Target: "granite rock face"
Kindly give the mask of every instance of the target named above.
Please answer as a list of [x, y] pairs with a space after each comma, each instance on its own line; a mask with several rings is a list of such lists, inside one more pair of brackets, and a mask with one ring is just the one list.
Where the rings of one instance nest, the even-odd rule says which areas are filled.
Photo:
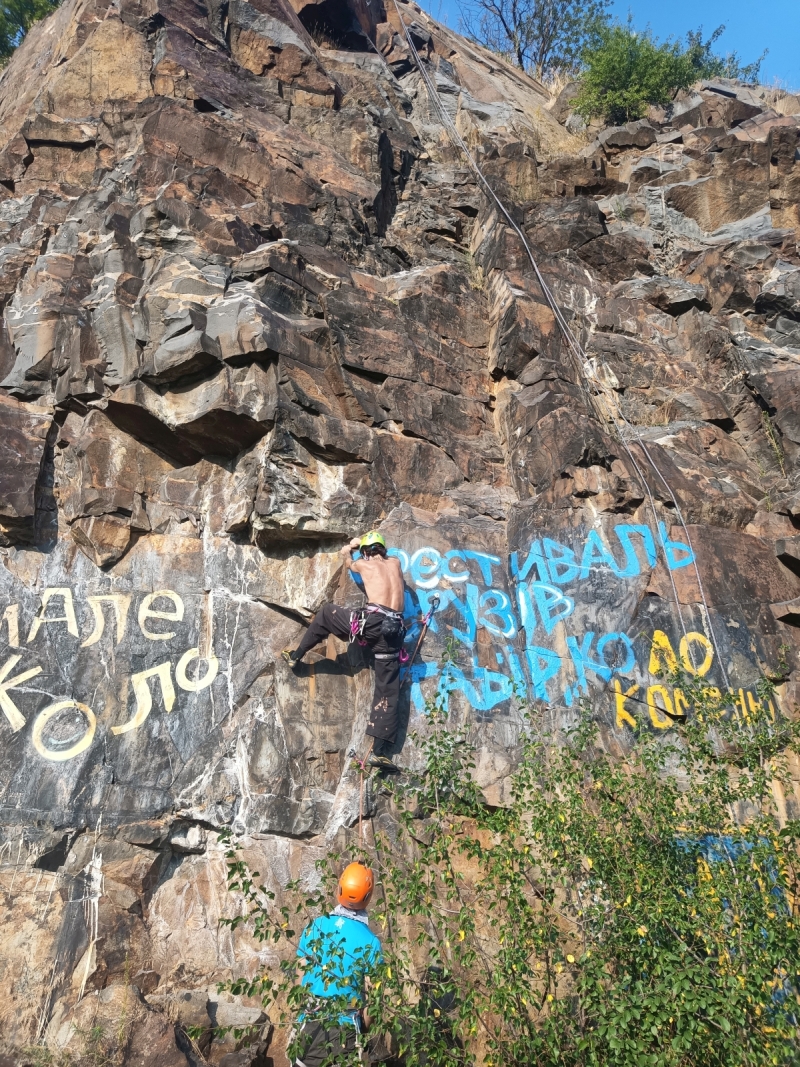
[[[405, 567], [410, 648], [433, 595], [441, 604], [403, 694], [402, 765], [418, 759], [408, 731], [424, 729], [425, 702], [441, 685], [453, 718], [479, 742], [478, 780], [492, 804], [506, 800], [523, 724], [515, 689], [567, 721], [588, 697], [604, 717], [607, 744], [625, 749], [641, 730], [668, 730], [683, 698], [655, 676], [661, 654], [706, 677], [747, 714], [761, 670], [786, 662], [778, 713], [794, 713], [800, 609], [800, 115], [797, 99], [727, 82], [700, 83], [668, 112], [597, 136], [570, 133], [569, 93], [551, 102], [542, 86], [433, 22], [415, 4], [399, 4], [446, 110], [533, 246], [540, 269], [587, 353], [590, 371], [572, 356], [518, 236], [486, 198], [440, 126], [405, 43], [393, 4], [299, 0], [68, 0], [32, 31], [0, 77], [0, 653], [0, 869], [2, 924], [0, 1054], [17, 1058], [37, 1041], [80, 1055], [80, 1035], [98, 1019], [119, 1041], [125, 1064], [282, 1064], [285, 1039], [254, 1006], [217, 994], [216, 982], [277, 963], [265, 948], [217, 924], [232, 908], [217, 831], [230, 826], [279, 898], [290, 878], [314, 885], [317, 858], [352, 841], [360, 800], [348, 753], [361, 747], [371, 692], [371, 666], [356, 646], [311, 658], [295, 677], [278, 657], [326, 599], [360, 604], [358, 588], [340, 581], [338, 549], [354, 534], [379, 525]], [[192, 1047], [184, 1027], [258, 1024], [261, 1037], [246, 1049], [210, 1036]], [[451, 637], [458, 653], [443, 677], [439, 657]], [[800, 796], [787, 796], [785, 813], [796, 818]]]

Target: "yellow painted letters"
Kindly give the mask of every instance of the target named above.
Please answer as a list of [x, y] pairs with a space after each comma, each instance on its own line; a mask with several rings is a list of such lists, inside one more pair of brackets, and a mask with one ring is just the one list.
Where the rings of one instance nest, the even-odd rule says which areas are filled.
[[205, 689], [212, 684], [219, 670], [219, 660], [211, 654], [207, 659], [208, 668], [202, 679], [189, 679], [186, 672], [188, 665], [194, 660], [200, 658], [199, 648], [191, 648], [181, 657], [176, 668], [176, 680], [179, 686], [186, 691], [195, 692]]
[[12, 655], [0, 669], [0, 706], [8, 719], [13, 731], [21, 729], [25, 724], [25, 719], [8, 694], [8, 690], [19, 686], [24, 682], [43, 672], [41, 667], [32, 668], [7, 680], [7, 676], [14, 668], [21, 658], [21, 655]]
[[[59, 762], [70, 759], [86, 750], [93, 740], [96, 728], [96, 718], [91, 709], [86, 705], [73, 700], [64, 700], [50, 706], [39, 713], [34, 722], [32, 733], [32, 741], [36, 751], [46, 759]], [[78, 741], [68, 748], [63, 750], [53, 750], [46, 747], [43, 740], [43, 731], [49, 720], [58, 713], [69, 708], [77, 708], [87, 720], [87, 727], [83, 735]]]
[[81, 647], [88, 647], [98, 642], [104, 631], [105, 620], [102, 606], [103, 602], [108, 602], [113, 606], [116, 622], [116, 644], [120, 643], [124, 635], [131, 598], [129, 594], [119, 594], [112, 593], [90, 596], [86, 599], [94, 613], [94, 628], [89, 637], [82, 643]]
[[[690, 632], [680, 640], [680, 659], [682, 667], [689, 673], [702, 677], [708, 672], [713, 661], [714, 654], [712, 644], [705, 635], [698, 632]], [[699, 644], [704, 649], [704, 657], [702, 663], [695, 667], [690, 648], [691, 643]]]
[[[672, 725], [672, 720], [663, 714], [663, 710], [674, 716], [674, 709], [666, 687], [662, 685], [654, 685], [647, 688], [647, 703], [648, 709], [653, 726], [659, 729], [669, 729]], [[661, 697], [663, 702], [663, 708], [658, 706], [655, 701], [655, 698], [658, 693]]]
[[648, 670], [651, 675], [657, 675], [664, 672], [675, 672], [678, 667], [678, 661], [668, 636], [662, 630], [655, 630], [652, 638], [650, 658]]
[[131, 679], [136, 700], [136, 710], [132, 718], [126, 724], [110, 728], [112, 733], [119, 734], [131, 731], [141, 726], [149, 715], [152, 707], [152, 695], [146, 679], [154, 676], [158, 678], [161, 684], [161, 688], [165, 710], [169, 712], [173, 707], [175, 699], [175, 692], [171, 676], [171, 663], [167, 661], [157, 666], [133, 675]]
[[689, 710], [689, 706], [681, 689], [676, 688], [673, 692], [673, 697], [675, 713], [676, 715], [686, 717]]
[[[138, 613], [138, 622], [144, 636], [151, 640], [168, 640], [176, 636], [176, 632], [155, 633], [147, 629], [146, 622], [148, 618], [154, 618], [172, 621], [182, 621], [184, 614], [184, 605], [180, 596], [175, 592], [168, 590], [158, 590], [144, 597], [140, 605]], [[172, 601], [174, 607], [174, 611], [153, 610], [151, 606], [158, 598], [166, 598]]]
[[[79, 636], [77, 622], [74, 608], [72, 592], [68, 587], [44, 589], [41, 606], [34, 619], [26, 643], [31, 643], [35, 638], [41, 625], [62, 622], [66, 622], [68, 632], [75, 637]], [[64, 615], [46, 618], [45, 613], [50, 600], [54, 597], [61, 597], [63, 604]]]
[[9, 605], [4, 612], [2, 619], [8, 626], [8, 645], [11, 647], [19, 647], [19, 605], [15, 603]]
[[635, 729], [637, 724], [635, 720], [625, 706], [625, 699], [634, 696], [639, 688], [638, 684], [633, 685], [623, 692], [619, 678], [614, 678], [613, 682], [615, 695], [616, 719], [616, 725], [617, 729], [621, 729], [625, 722]]

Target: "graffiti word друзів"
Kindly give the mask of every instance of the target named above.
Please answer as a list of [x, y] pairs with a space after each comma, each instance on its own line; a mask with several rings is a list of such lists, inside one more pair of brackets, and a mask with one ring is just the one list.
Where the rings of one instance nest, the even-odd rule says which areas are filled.
[[[427, 610], [431, 596], [440, 597], [440, 607], [430, 626], [435, 633], [442, 624], [474, 659], [470, 672], [451, 662], [443, 674], [437, 661], [416, 662], [411, 669], [411, 693], [418, 710], [425, 708], [421, 682], [438, 677], [442, 695], [458, 690], [476, 712], [484, 714], [515, 697], [572, 703], [597, 680], [610, 689], [617, 728], [638, 725], [632, 712], [644, 709], [653, 728], [665, 729], [688, 710], [681, 689], [634, 680], [646, 672], [637, 661], [633, 638], [621, 631], [570, 633], [558, 632], [560, 651], [552, 647], [554, 629], [573, 615], [581, 584], [594, 574], [613, 581], [631, 580], [656, 564], [659, 552], [670, 571], [686, 567], [695, 559], [689, 546], [669, 539], [665, 526], [659, 523], [658, 542], [647, 525], [619, 524], [613, 530], [619, 546], [614, 554], [600, 532], [591, 529], [577, 550], [545, 536], [532, 544], [524, 560], [515, 553], [510, 557], [511, 594], [499, 586], [507, 574], [501, 558], [488, 553], [458, 548], [443, 552], [427, 546], [410, 555], [402, 549], [389, 550], [398, 558], [418, 602], [407, 591], [406, 614], [410, 620]], [[140, 594], [132, 613], [133, 593], [108, 592], [85, 596], [91, 623], [81, 642], [73, 593], [67, 586], [44, 589], [39, 608], [24, 627], [17, 602], [7, 605], [0, 620], [13, 653], [0, 662], [0, 707], [14, 733], [26, 726], [26, 717], [18, 705], [28, 683], [44, 671], [39, 664], [20, 666], [24, 652], [35, 655], [43, 634], [55, 631], [79, 642], [81, 650], [98, 645], [104, 637], [119, 647], [135, 617], [140, 635], [154, 651], [176, 638], [184, 616], [184, 601], [177, 592], [165, 589]], [[198, 646], [129, 675], [133, 706], [122, 723], [110, 726], [111, 735], [124, 735], [143, 726], [159, 694], [166, 713], [175, 708], [176, 688], [194, 694], [210, 687], [219, 673], [219, 661], [210, 649], [202, 657]], [[76, 757], [90, 746], [98, 728], [95, 713], [86, 703], [65, 696], [55, 699], [35, 716], [30, 739], [43, 758], [58, 762]], [[658, 675], [663, 665], [705, 678], [713, 664], [714, 650], [703, 632], [688, 632], [673, 648], [667, 633], [655, 628], [650, 638], [646, 673]], [[83, 724], [68, 744], [48, 744], [47, 727], [63, 713], [72, 713]], [[480, 629], [490, 634], [498, 669], [478, 665], [476, 651]], [[731, 703], [746, 718], [759, 703], [751, 691], [733, 692]], [[407, 639], [413, 642], [418, 626], [412, 623]]]
[[[680, 689], [672, 693], [663, 685], [621, 685], [620, 679], [644, 671], [636, 659], [633, 639], [626, 632], [585, 630], [581, 635], [561, 634], [561, 652], [552, 647], [551, 634], [574, 614], [582, 583], [594, 575], [602, 581], [632, 580], [657, 565], [659, 554], [670, 572], [695, 563], [691, 546], [670, 538], [664, 523], [659, 523], [657, 537], [647, 525], [624, 523], [614, 526], [614, 552], [600, 530], [589, 530], [577, 549], [545, 536], [533, 542], [524, 560], [518, 552], [510, 555], [511, 594], [498, 586], [506, 571], [499, 556], [457, 548], [442, 552], [428, 545], [410, 554], [399, 548], [389, 552], [400, 560], [408, 584], [414, 589], [423, 614], [435, 594], [439, 599], [438, 618], [449, 615], [448, 631], [473, 657], [471, 673], [453, 663], [447, 664], [446, 677], [440, 678], [440, 693], [446, 701], [448, 691], [459, 691], [476, 711], [486, 713], [515, 696], [571, 705], [582, 695], [588, 694], [591, 678], [613, 688], [617, 728], [636, 724], [629, 710], [632, 701], [646, 708], [651, 724], [657, 729], [669, 728], [687, 705]], [[677, 656], [663, 630], [654, 630], [647, 671], [655, 674], [653, 654], [668, 651], [669, 665], [702, 677], [710, 670], [715, 652], [705, 634], [693, 630], [681, 638]], [[438, 664], [424, 661], [411, 667], [413, 699], [418, 710], [425, 708], [421, 682], [440, 674]], [[480, 628], [493, 636], [498, 669], [478, 665], [475, 649]], [[746, 716], [758, 702], [754, 695], [740, 691], [731, 701]], [[412, 620], [418, 611], [412, 597], [407, 594], [406, 615]], [[439, 628], [435, 616], [430, 627], [435, 633]], [[409, 639], [416, 634], [412, 624]]]

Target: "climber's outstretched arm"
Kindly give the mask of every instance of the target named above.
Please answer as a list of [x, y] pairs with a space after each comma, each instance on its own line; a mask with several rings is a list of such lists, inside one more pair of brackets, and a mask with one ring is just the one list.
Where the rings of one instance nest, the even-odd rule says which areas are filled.
[[354, 564], [353, 556], [355, 552], [359, 550], [360, 545], [359, 538], [355, 536], [349, 543], [340, 550], [340, 555], [345, 562], [349, 565]]

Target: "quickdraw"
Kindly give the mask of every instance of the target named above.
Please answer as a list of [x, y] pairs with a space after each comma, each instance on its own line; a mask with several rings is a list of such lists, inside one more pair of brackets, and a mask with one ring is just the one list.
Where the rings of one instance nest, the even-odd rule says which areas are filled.
[[366, 612], [362, 610], [358, 611], [354, 611], [351, 615], [350, 630], [350, 644], [356, 639], [362, 647], [367, 645], [368, 642], [363, 638], [363, 632], [366, 620]]
[[362, 636], [368, 615], [380, 614], [389, 619], [396, 619], [402, 628], [403, 618], [402, 612], [398, 612], [373, 604], [367, 604], [362, 608], [351, 612], [350, 633], [350, 644], [356, 639], [362, 647], [367, 645], [368, 641]]

